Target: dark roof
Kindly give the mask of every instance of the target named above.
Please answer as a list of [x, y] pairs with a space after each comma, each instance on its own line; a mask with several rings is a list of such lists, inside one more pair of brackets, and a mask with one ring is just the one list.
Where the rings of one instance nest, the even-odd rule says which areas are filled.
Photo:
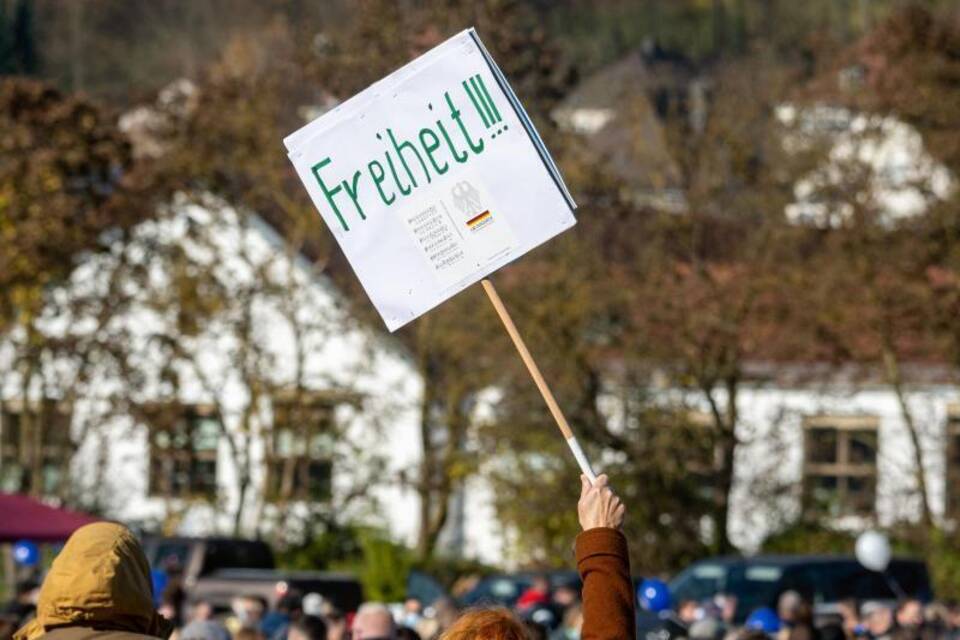
[[[589, 138], [591, 151], [643, 204], [676, 200], [681, 184], [681, 175], [667, 148], [665, 133], [655, 103], [658, 89], [671, 75], [660, 78], [654, 78], [643, 55], [637, 51], [585, 79], [554, 111], [553, 116], [562, 127], [575, 130]], [[579, 126], [576, 115], [589, 113], [599, 119], [588, 130]], [[671, 87], [671, 91], [686, 92], [686, 83], [682, 81]]]

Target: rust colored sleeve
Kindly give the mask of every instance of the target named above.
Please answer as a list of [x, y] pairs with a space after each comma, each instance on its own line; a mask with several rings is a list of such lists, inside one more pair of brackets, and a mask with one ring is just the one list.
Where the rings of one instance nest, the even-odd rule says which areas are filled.
[[620, 531], [608, 528], [594, 528], [581, 533], [576, 540], [575, 550], [578, 570], [583, 583], [583, 624], [581, 640], [629, 640], [636, 637], [635, 598], [630, 571], [626, 539]]

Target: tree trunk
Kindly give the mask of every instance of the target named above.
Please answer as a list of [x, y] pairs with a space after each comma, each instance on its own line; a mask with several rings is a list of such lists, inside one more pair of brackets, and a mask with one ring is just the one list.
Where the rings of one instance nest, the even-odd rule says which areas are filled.
[[242, 534], [243, 522], [243, 517], [245, 509], [245, 503], [250, 484], [249, 472], [245, 471], [240, 474], [240, 478], [238, 484], [238, 502], [233, 521], [233, 535], [238, 537]]
[[417, 553], [420, 558], [427, 558], [432, 554], [434, 541], [430, 534], [433, 506], [433, 482], [436, 472], [436, 456], [433, 447], [432, 428], [433, 424], [432, 413], [434, 406], [434, 381], [430, 374], [430, 367], [426, 356], [421, 359], [420, 373], [424, 383], [424, 388], [420, 411], [420, 429], [421, 445], [423, 451], [418, 480], [416, 488], [420, 499], [420, 506], [417, 548]]
[[730, 497], [735, 477], [735, 455], [738, 442], [735, 431], [738, 418], [736, 403], [738, 388], [738, 380], [734, 375], [726, 379], [727, 406], [722, 410], [714, 394], [714, 386], [712, 382], [701, 383], [701, 389], [709, 405], [715, 428], [719, 434], [716, 477], [713, 516], [715, 530], [712, 548], [715, 554], [725, 554], [734, 550], [728, 533], [730, 504]]
[[892, 349], [885, 347], [883, 351], [883, 362], [888, 382], [893, 388], [903, 420], [908, 432], [914, 453], [915, 477], [921, 500], [921, 515], [924, 526], [927, 531], [931, 531], [936, 527], [930, 504], [928, 485], [926, 479], [926, 468], [923, 456], [920, 435], [915, 419], [906, 399], [903, 387], [903, 382], [898, 360]]
[[714, 553], [719, 554], [725, 554], [730, 552], [733, 548], [729, 538], [728, 528], [729, 522], [730, 494], [733, 486], [735, 443], [734, 439], [722, 435], [720, 439], [720, 464], [718, 469], [716, 503], [714, 519], [716, 529], [714, 541]]

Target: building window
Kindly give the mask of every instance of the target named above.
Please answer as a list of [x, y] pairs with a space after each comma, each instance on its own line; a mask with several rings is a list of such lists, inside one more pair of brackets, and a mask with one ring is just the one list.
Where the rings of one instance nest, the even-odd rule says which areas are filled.
[[303, 393], [283, 395], [273, 400], [273, 422], [267, 455], [267, 492], [273, 499], [286, 499], [324, 501], [330, 499], [332, 478], [332, 452], [335, 429], [334, 416], [337, 399], [328, 394]]
[[953, 404], [948, 406], [946, 436], [946, 486], [945, 497], [946, 503], [945, 508], [948, 517], [960, 517], [960, 404]]
[[878, 419], [870, 416], [815, 416], [804, 420], [805, 457], [804, 462], [804, 509], [807, 514], [817, 516], [872, 515], [875, 509], [878, 441]]
[[71, 413], [55, 401], [48, 400], [25, 415], [22, 406], [12, 404], [5, 406], [0, 418], [0, 491], [6, 492], [51, 495], [58, 493], [66, 476], [73, 447], [70, 438]]
[[210, 407], [172, 405], [163, 407], [151, 407], [146, 410], [150, 441], [149, 492], [151, 496], [215, 499], [217, 494], [217, 445], [222, 426]]

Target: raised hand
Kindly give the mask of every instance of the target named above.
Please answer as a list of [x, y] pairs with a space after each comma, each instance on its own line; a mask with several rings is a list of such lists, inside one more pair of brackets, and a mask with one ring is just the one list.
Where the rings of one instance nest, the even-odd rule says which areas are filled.
[[608, 477], [604, 474], [600, 474], [592, 486], [586, 475], [581, 475], [582, 490], [578, 505], [578, 515], [581, 526], [584, 531], [595, 528], [607, 528], [620, 529], [624, 519], [625, 508], [621, 501], [608, 486]]

